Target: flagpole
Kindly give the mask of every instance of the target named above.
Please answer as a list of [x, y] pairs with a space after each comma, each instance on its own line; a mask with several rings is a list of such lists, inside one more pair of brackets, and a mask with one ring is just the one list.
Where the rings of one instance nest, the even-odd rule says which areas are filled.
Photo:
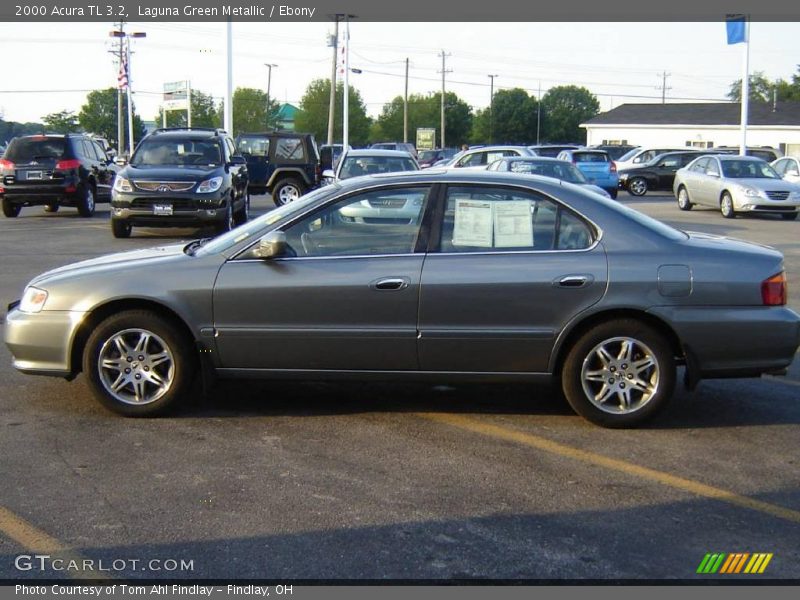
[[133, 118], [131, 96], [132, 79], [131, 74], [131, 64], [130, 39], [126, 37], [126, 52], [128, 76], [127, 95], [127, 109], [128, 125], [129, 147], [129, 158], [133, 155], [134, 146], [133, 127]]
[[743, 56], [743, 64], [741, 94], [741, 113], [740, 156], [746, 156], [747, 140], [748, 111], [749, 107], [749, 53], [750, 31], [750, 23], [749, 19], [745, 18], [745, 28]]
[[345, 14], [345, 37], [344, 60], [344, 84], [343, 107], [343, 151], [347, 151], [349, 144], [349, 56], [350, 33], [349, 24], [349, 15]]

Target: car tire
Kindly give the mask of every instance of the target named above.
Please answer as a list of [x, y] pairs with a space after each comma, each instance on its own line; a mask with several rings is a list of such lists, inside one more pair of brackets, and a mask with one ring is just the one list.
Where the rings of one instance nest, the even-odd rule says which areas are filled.
[[236, 214], [235, 219], [237, 226], [245, 223], [249, 220], [250, 216], [250, 205], [251, 201], [249, 192], [245, 192], [245, 195], [242, 202], [242, 207]]
[[8, 218], [16, 218], [20, 214], [22, 206], [21, 205], [12, 203], [9, 199], [4, 198], [2, 202], [2, 207], [4, 216]]
[[650, 326], [635, 319], [615, 319], [600, 324], [588, 330], [570, 348], [562, 368], [562, 389], [572, 409], [591, 422], [608, 428], [623, 428], [637, 425], [652, 417], [668, 403], [674, 390], [676, 378], [675, 358], [665, 337]]
[[679, 209], [684, 211], [688, 211], [692, 209], [694, 205], [689, 199], [688, 190], [684, 186], [680, 186], [678, 190], [677, 201]]
[[276, 206], [282, 206], [287, 204], [296, 200], [305, 193], [305, 187], [297, 178], [287, 178], [280, 181], [273, 189], [272, 196], [274, 202]]
[[129, 221], [122, 220], [112, 219], [111, 223], [113, 236], [118, 239], [129, 238], [131, 234], [132, 230], [132, 226]]
[[627, 185], [628, 191], [631, 195], [639, 197], [639, 196], [643, 196], [648, 192], [648, 187], [647, 180], [642, 177], [636, 177], [630, 180], [629, 180]]
[[218, 224], [217, 229], [219, 233], [224, 233], [232, 230], [236, 225], [232, 204], [232, 200], [229, 200], [226, 205], [224, 219]]
[[618, 196], [618, 189], [616, 188], [608, 190], [607, 190], [611, 198], [612, 199], [616, 199]]
[[110, 316], [97, 325], [87, 341], [83, 356], [83, 369], [89, 380], [91, 390], [102, 405], [112, 411], [125, 416], [142, 417], [163, 414], [177, 405], [188, 396], [197, 366], [190, 340], [174, 323], [151, 311], [143, 310], [127, 310]]
[[734, 210], [733, 201], [731, 196], [729, 192], [723, 192], [720, 202], [720, 212], [724, 218], [732, 219], [736, 217], [736, 211]]
[[55, 213], [59, 211], [60, 205], [57, 203], [49, 203], [44, 206], [44, 211], [50, 213]]
[[95, 211], [95, 192], [93, 186], [90, 184], [86, 184], [81, 187], [80, 196], [77, 203], [77, 208], [81, 217], [87, 218], [92, 217]]
[[798, 216], [798, 215], [797, 211], [792, 213], [781, 213], [781, 219], [789, 221], [796, 220]]

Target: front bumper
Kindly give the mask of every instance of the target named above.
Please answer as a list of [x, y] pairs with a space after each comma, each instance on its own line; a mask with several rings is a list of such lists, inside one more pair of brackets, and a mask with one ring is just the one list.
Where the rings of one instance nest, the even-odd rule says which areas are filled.
[[[111, 216], [113, 220], [125, 221], [133, 225], [152, 227], [168, 227], [199, 226], [223, 222], [226, 218], [226, 199], [230, 193], [215, 192], [207, 195], [191, 194], [149, 194], [145, 193], [121, 194], [115, 191], [111, 203]], [[167, 206], [172, 207], [172, 214], [156, 214], [156, 206]]]
[[11, 305], [6, 317], [5, 330], [5, 342], [13, 357], [13, 366], [23, 373], [67, 377], [72, 376], [75, 365], [71, 365], [71, 348], [79, 327], [85, 316], [86, 312], [70, 311], [49, 311], [45, 310], [35, 314], [24, 313], [18, 310], [15, 305]]
[[777, 213], [793, 213], [800, 211], [800, 201], [796, 200], [772, 200], [762, 196], [752, 197], [737, 193], [732, 196], [734, 208], [737, 212], [754, 212]]
[[652, 308], [649, 312], [671, 325], [681, 341], [700, 377], [704, 378], [727, 377], [749, 377], [782, 370], [791, 364], [800, 345], [800, 316], [788, 307], [692, 307], [665, 306]]

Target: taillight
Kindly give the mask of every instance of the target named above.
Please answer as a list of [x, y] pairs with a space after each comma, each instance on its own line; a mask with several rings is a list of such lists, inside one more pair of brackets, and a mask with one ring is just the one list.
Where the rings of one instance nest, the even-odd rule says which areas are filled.
[[787, 284], [785, 272], [782, 271], [768, 278], [761, 283], [761, 292], [763, 304], [767, 306], [781, 306], [787, 304]]
[[612, 173], [616, 173], [617, 171], [617, 167], [614, 161], [611, 161], [610, 164], [610, 172]]
[[12, 162], [8, 160], [2, 159], [0, 159], [0, 169], [5, 170], [12, 170], [15, 168], [15, 164]]
[[54, 167], [58, 170], [66, 170], [77, 169], [81, 166], [80, 160], [74, 159], [67, 160], [59, 160]]

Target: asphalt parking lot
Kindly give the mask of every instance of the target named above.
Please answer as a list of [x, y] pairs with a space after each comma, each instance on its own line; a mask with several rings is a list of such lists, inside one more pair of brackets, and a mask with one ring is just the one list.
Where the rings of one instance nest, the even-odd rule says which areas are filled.
[[[692, 579], [706, 553], [773, 553], [764, 574], [706, 575], [716, 581], [800, 578], [800, 458], [800, 361], [796, 360], [787, 379], [704, 381], [693, 394], [680, 389], [662, 417], [642, 430], [604, 431], [575, 416], [552, 388], [522, 386], [221, 382], [210, 395], [173, 417], [150, 420], [123, 419], [105, 411], [91, 399], [82, 376], [72, 382], [18, 375], [4, 346], [0, 358], [0, 579], [70, 578], [80, 574], [18, 561], [18, 555], [44, 554], [125, 567], [95, 574], [130, 578], [383, 579]], [[39, 208], [24, 209], [19, 219], [0, 219], [2, 260], [1, 305], [18, 298], [26, 282], [43, 270], [101, 254], [199, 237], [196, 230], [135, 230], [131, 240], [113, 240], [104, 204], [92, 219], [80, 219], [73, 208], [48, 215]], [[792, 308], [800, 310], [800, 223], [749, 216], [730, 221], [707, 209], [682, 213], [667, 193], [634, 198], [621, 192], [619, 201], [682, 228], [734, 236], [775, 246], [785, 253]], [[253, 207], [260, 213], [272, 206], [267, 197], [257, 197]], [[191, 568], [171, 570], [171, 561], [191, 563]]]

